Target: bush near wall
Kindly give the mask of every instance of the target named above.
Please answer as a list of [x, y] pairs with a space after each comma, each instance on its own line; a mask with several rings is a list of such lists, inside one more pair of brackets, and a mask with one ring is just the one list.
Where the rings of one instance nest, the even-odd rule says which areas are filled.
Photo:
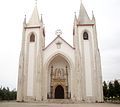
[[17, 94], [16, 90], [15, 90], [9, 91], [11, 90], [7, 87], [8, 88], [3, 87], [3, 89], [1, 86], [0, 91], [0, 100], [16, 100], [16, 96]]
[[115, 82], [110, 82], [107, 84], [104, 80], [103, 84], [103, 88], [104, 100], [108, 102], [114, 102], [112, 103], [116, 102], [114, 103], [120, 103], [120, 82], [119, 84], [118, 80], [113, 81]]

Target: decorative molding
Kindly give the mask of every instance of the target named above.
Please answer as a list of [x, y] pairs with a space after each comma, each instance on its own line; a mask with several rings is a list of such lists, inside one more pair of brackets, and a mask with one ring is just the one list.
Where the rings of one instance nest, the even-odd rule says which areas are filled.
[[55, 44], [57, 45], [57, 49], [60, 49], [61, 48], [61, 44], [63, 44], [59, 41]]
[[24, 28], [27, 29], [31, 29], [34, 28], [32, 29], [37, 28], [42, 28], [39, 26], [28, 26]]
[[77, 26], [94, 26], [96, 24], [77, 24]]

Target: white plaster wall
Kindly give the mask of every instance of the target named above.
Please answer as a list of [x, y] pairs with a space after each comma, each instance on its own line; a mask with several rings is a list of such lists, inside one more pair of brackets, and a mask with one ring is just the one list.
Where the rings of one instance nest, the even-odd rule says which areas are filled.
[[[73, 65], [75, 63], [74, 50], [74, 49], [67, 44], [60, 38], [58, 37], [50, 46], [49, 44], [49, 48], [48, 46], [44, 51], [43, 64], [46, 64], [49, 59], [50, 59], [51, 55], [55, 55], [53, 54], [57, 53], [55, 54], [59, 53], [63, 54], [64, 56], [64, 53], [66, 57], [66, 54], [68, 58], [69, 57], [72, 61]], [[58, 41], [61, 42], [61, 47], [62, 48], [58, 49], [56, 44]]]
[[35, 60], [34, 62], [35, 52], [35, 43], [31, 43], [29, 44], [29, 48], [28, 61], [28, 72], [27, 85], [27, 96], [33, 96], [33, 86], [34, 82], [33, 84], [34, 80], [34, 68]]
[[92, 96], [93, 95], [92, 92], [92, 77], [91, 64], [91, 58], [90, 49], [90, 45], [88, 40], [85, 40], [84, 43], [84, 63], [85, 67], [84, 65], [85, 69], [85, 78], [86, 92], [86, 96]]
[[[57, 37], [57, 39], [50, 44], [44, 51], [43, 58], [43, 66], [47, 67], [48, 65], [47, 66], [49, 59], [50, 61], [50, 57], [51, 59], [54, 55], [59, 54], [61, 54], [68, 58], [69, 61], [71, 62], [67, 62], [72, 64], [69, 66], [71, 66], [70, 70], [71, 78], [70, 79], [71, 83], [70, 83], [72, 87], [71, 88], [71, 93], [73, 93], [72, 90], [73, 92], [74, 84], [76, 83], [72, 83], [72, 82], [74, 78], [73, 77], [75, 62], [74, 49], [71, 47], [64, 41], [59, 37]], [[48, 79], [47, 75], [48, 71], [47, 70], [49, 69], [45, 68], [44, 69], [44, 78], [46, 78], [46, 80], [44, 80], [44, 86], [43, 91], [44, 89], [44, 95], [43, 95], [45, 99], [47, 99], [46, 96], [47, 91], [48, 89], [47, 85]], [[56, 44], [57, 42], [61, 42], [61, 48], [58, 48]], [[72, 97], [72, 94], [71, 95]]]
[[[37, 48], [36, 52], [38, 53], [39, 49], [39, 42], [37, 41], [40, 41], [40, 29], [38, 28], [34, 28], [36, 29], [27, 29], [25, 35], [26, 35], [25, 38], [26, 42], [25, 40], [25, 47], [26, 45], [25, 50], [26, 48], [25, 54], [27, 54], [27, 50], [28, 52], [27, 47], [27, 46], [29, 42], [29, 40], [31, 33], [34, 33], [35, 35], [36, 46]], [[42, 43], [41, 42], [41, 44], [42, 44]], [[26, 55], [26, 57], [27, 57], [27, 56]]]
[[[35, 62], [34, 63], [34, 65], [29, 65], [32, 64], [33, 64], [33, 61], [32, 61], [34, 58], [34, 62], [36, 59], [36, 58], [34, 54], [36, 54], [36, 52], [38, 53], [39, 42], [36, 41], [39, 41], [40, 37], [39, 39], [40, 31], [40, 29], [38, 28], [32, 29], [33, 28], [28, 29], [30, 28], [27, 28], [25, 34], [25, 46], [24, 44], [25, 48], [24, 46], [25, 50], [25, 54], [24, 52], [25, 58], [24, 73], [25, 77], [24, 82], [24, 96], [34, 96], [34, 87], [35, 83], [33, 83], [34, 79], [34, 76], [36, 75], [32, 75], [36, 72], [35, 70], [36, 70], [35, 67]], [[34, 45], [33, 43], [30, 43], [30, 36], [33, 32], [35, 36], [35, 41]], [[34, 69], [34, 70], [31, 70], [32, 68], [29, 67], [34, 67], [34, 68]], [[29, 61], [30, 59], [31, 61], [31, 62]], [[34, 50], [33, 48], [34, 46]], [[32, 84], [31, 82], [32, 80]], [[33, 88], [30, 88], [31, 87]]]
[[[80, 49], [82, 52], [82, 48], [83, 44], [82, 46], [83, 40], [83, 36], [82, 36], [84, 31], [87, 31], [89, 36], [91, 37], [89, 38], [91, 43], [92, 43], [92, 45], [94, 46], [94, 41], [93, 30], [92, 26], [82, 26], [78, 28], [79, 39], [79, 43]], [[94, 50], [94, 48], [93, 46], [92, 49], [93, 48], [92, 50]], [[94, 51], [92, 52], [94, 53]]]
[[[94, 59], [95, 54], [94, 53], [94, 44], [95, 46], [94, 41], [93, 30], [92, 26], [81, 26], [78, 28], [79, 40], [80, 52], [82, 53], [82, 57], [84, 65], [83, 71], [85, 76], [85, 80], [84, 78], [85, 84], [85, 89], [86, 87], [85, 92], [86, 96], [95, 96], [93, 95], [94, 89], [94, 82], [92, 81], [96, 81], [94, 79], [94, 71], [93, 71], [95, 66], [93, 65], [95, 64]], [[89, 41], [87, 41], [83, 40], [83, 34], [86, 30], [87, 31], [89, 36]]]

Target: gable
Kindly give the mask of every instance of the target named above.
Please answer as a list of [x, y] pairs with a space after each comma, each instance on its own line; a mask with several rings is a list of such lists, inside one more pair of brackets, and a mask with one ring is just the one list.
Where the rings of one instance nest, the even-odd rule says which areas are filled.
[[51, 46], [52, 45], [56, 44], [56, 45], [60, 43], [62, 46], [62, 44], [67, 45], [69, 46], [67, 47], [74, 49], [70, 44], [65, 41], [62, 37], [58, 36], [51, 42], [51, 43], [47, 45], [44, 49], [45, 50]]
[[70, 45], [63, 39], [59, 36], [57, 36], [43, 51], [44, 55], [43, 59], [43, 63], [45, 63], [48, 59], [54, 55], [59, 53], [65, 55], [63, 56], [69, 57], [72, 61], [74, 64], [74, 48]]

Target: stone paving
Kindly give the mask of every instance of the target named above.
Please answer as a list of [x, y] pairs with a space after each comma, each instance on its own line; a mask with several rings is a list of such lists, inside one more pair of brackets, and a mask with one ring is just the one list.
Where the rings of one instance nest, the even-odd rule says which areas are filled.
[[88, 103], [74, 104], [47, 104], [33, 103], [24, 103], [10, 102], [0, 102], [0, 107], [120, 107], [120, 104], [115, 104], [101, 103]]

